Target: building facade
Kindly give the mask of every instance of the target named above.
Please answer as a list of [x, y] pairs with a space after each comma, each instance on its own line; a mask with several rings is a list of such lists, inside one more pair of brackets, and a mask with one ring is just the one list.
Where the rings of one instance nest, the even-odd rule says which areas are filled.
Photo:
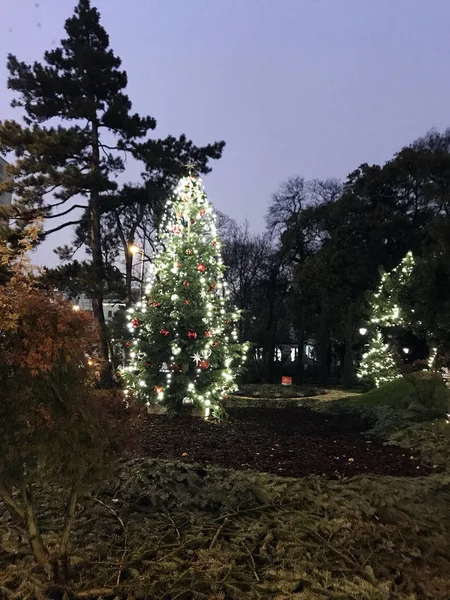
[[[0, 183], [1, 183], [7, 180], [7, 170], [6, 170], [8, 163], [0, 156]], [[12, 192], [2, 192], [0, 195], [0, 205], [10, 205], [12, 202]]]

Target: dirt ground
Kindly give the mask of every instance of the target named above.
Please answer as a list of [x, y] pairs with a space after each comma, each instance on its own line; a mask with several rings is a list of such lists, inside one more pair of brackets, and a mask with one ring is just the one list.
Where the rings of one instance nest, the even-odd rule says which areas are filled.
[[426, 474], [430, 471], [406, 450], [385, 445], [362, 434], [369, 426], [358, 417], [326, 415], [303, 408], [272, 409], [260, 408], [258, 410], [248, 409], [229, 409], [229, 420], [218, 423], [197, 418], [169, 418], [163, 415], [148, 415], [142, 427], [142, 444], [146, 456], [154, 458], [173, 459], [240, 470], [249, 469], [283, 476], [298, 477], [309, 475], [322, 475], [337, 477], [371, 473], [376, 474], [413, 477]]

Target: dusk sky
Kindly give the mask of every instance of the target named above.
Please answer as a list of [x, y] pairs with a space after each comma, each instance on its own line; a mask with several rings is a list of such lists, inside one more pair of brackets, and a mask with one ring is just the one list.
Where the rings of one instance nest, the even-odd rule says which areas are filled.
[[[344, 177], [362, 163], [383, 163], [402, 147], [432, 128], [444, 129], [450, 125], [449, 25], [450, 0], [215, 0], [95, 0], [114, 50], [122, 59], [129, 78], [128, 93], [137, 112], [154, 116], [158, 122], [155, 137], [185, 133], [198, 144], [224, 139], [227, 144], [222, 160], [213, 163], [213, 173], [205, 178], [206, 192], [215, 206], [240, 222], [248, 218], [252, 231], [263, 231], [265, 210], [271, 194], [290, 176], [299, 175], [309, 178]], [[62, 39], [64, 20], [72, 14], [76, 0], [1, 0], [2, 14], [0, 41], [0, 119], [18, 117], [18, 111], [8, 106], [12, 97], [6, 90], [6, 54], [11, 51], [24, 61], [40, 60], [44, 52]], [[57, 264], [51, 247], [69, 242], [69, 231], [51, 238], [34, 256], [42, 264]], [[132, 165], [124, 179], [137, 182], [140, 170]]]

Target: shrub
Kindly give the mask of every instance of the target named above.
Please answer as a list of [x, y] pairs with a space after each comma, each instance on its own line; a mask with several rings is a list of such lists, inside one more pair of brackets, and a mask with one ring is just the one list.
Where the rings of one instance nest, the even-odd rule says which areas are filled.
[[[131, 406], [127, 408], [118, 392], [107, 397], [93, 389], [98, 366], [93, 355], [98, 339], [94, 318], [84, 311], [73, 311], [71, 304], [54, 292], [40, 289], [30, 276], [16, 271], [6, 285], [0, 287], [0, 311], [2, 318], [0, 339], [0, 494], [11, 515], [27, 535], [31, 549], [37, 562], [57, 578], [64, 578], [66, 573], [69, 538], [80, 493], [92, 486], [123, 451], [131, 438], [126, 429], [133, 423]], [[34, 493], [37, 484], [50, 483], [59, 486], [54, 502], [59, 503], [62, 489], [67, 501], [63, 516], [64, 521], [58, 551], [51, 556], [43, 541], [38, 521]]]

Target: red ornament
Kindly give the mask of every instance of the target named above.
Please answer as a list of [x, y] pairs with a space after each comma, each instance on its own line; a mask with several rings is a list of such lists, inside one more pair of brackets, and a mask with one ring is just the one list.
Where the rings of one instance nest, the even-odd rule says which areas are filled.
[[210, 284], [210, 290], [215, 290], [216, 288], [216, 284]]
[[121, 378], [121, 374], [122, 373], [118, 372], [117, 371], [116, 376], [119, 380]]
[[214, 347], [218, 345], [219, 344], [215, 341], [214, 341], [210, 344]]
[[158, 308], [162, 305], [158, 302], [154, 301], [153, 303], [152, 301], [152, 306], [156, 308]]
[[188, 282], [187, 280], [183, 282], [184, 287], [185, 286], [189, 286], [189, 280]]
[[186, 299], [185, 302], [186, 305], [189, 305], [190, 304], [190, 300]]
[[169, 331], [165, 329], [161, 329], [160, 332], [161, 335], [165, 336], [169, 335]]
[[209, 368], [210, 364], [206, 359], [202, 359], [204, 360], [200, 360], [198, 364], [199, 368], [205, 370]]
[[131, 346], [131, 342], [129, 341], [127, 341], [125, 345], [129, 348]]
[[146, 366], [148, 367], [152, 367], [152, 363], [150, 362], [146, 362]]
[[178, 217], [182, 217], [183, 215], [183, 211], [182, 213], [181, 211], [177, 213], [177, 215]]
[[206, 209], [202, 209], [199, 213], [200, 216], [204, 216], [206, 213], [207, 212]]
[[231, 324], [230, 323], [230, 319], [229, 321], [228, 319], [223, 322], [227, 325]]
[[197, 338], [197, 333], [193, 331], [189, 331], [187, 334], [187, 336], [189, 339], [193, 339]]
[[180, 236], [182, 229], [180, 225], [175, 225], [173, 228], [173, 233]]
[[205, 272], [206, 270], [206, 268], [204, 264], [203, 263], [199, 263], [197, 266], [197, 271], [201, 272]]
[[160, 386], [155, 386], [154, 389], [155, 393], [158, 394], [164, 392], [164, 387]]
[[212, 243], [215, 247], [217, 245], [217, 241], [215, 240], [213, 240]]
[[174, 363], [169, 365], [169, 369], [172, 371], [179, 371], [181, 370], [181, 366], [178, 364]]
[[195, 224], [195, 222], [196, 222], [194, 218], [191, 218], [190, 221], [191, 224]]
[[137, 328], [139, 326], [140, 322], [135, 318], [131, 320], [131, 323], [134, 328]]
[[208, 330], [207, 329], [204, 333], [205, 337], [211, 337], [211, 332]]

